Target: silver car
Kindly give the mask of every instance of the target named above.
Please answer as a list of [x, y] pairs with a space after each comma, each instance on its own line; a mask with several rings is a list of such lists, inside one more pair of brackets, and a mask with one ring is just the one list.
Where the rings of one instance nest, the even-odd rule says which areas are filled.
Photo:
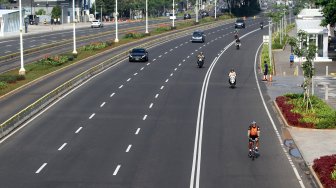
[[203, 31], [194, 31], [192, 35], [192, 37], [191, 41], [194, 42], [200, 42], [204, 43], [205, 41], [205, 36]]

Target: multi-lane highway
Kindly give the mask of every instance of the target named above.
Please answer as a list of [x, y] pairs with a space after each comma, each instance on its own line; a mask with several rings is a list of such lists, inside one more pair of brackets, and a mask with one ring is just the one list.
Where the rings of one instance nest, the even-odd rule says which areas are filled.
[[[124, 61], [110, 68], [87, 82], [59, 100], [7, 139], [0, 143], [0, 178], [2, 187], [112, 187], [157, 188], [188, 187], [192, 188], [229, 187], [311, 187], [281, 144], [281, 134], [276, 130], [280, 129], [273, 113], [266, 110], [270, 108], [269, 101], [263, 101], [263, 85], [259, 86], [256, 76], [256, 54], [267, 29], [259, 30], [259, 20], [247, 20], [247, 28], [239, 31], [242, 45], [240, 50], [235, 50], [233, 43], [233, 24], [224, 24], [216, 28], [205, 31], [206, 43], [190, 43], [190, 35], [149, 49], [149, 63], [131, 63]], [[252, 120], [256, 120], [261, 128], [260, 150], [261, 156], [253, 162], [247, 156], [247, 127]], [[237, 71], [237, 88], [233, 89], [229, 88], [227, 74], [232, 67]], [[197, 68], [195, 55], [200, 51], [204, 52], [206, 59], [204, 68]]]

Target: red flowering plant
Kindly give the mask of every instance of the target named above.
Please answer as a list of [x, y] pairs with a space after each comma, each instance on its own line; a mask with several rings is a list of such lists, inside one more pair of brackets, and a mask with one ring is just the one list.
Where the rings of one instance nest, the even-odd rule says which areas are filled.
[[317, 174], [320, 181], [323, 185], [324, 187], [331, 188], [336, 188], [336, 154], [328, 156], [323, 156], [318, 159], [315, 159], [314, 161], [313, 168], [316, 173]]

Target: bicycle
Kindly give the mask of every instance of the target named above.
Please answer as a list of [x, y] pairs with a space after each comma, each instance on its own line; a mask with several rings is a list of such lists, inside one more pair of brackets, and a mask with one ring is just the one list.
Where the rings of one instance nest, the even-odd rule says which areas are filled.
[[252, 160], [252, 161], [256, 158], [258, 158], [259, 154], [256, 150], [256, 140], [255, 139], [251, 139], [250, 137], [250, 142], [252, 142], [252, 149], [251, 147], [252, 150], [250, 154], [249, 152], [249, 156]]

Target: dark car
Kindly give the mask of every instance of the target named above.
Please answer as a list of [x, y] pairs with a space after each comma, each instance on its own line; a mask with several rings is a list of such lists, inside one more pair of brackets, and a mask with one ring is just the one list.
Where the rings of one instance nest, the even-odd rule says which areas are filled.
[[129, 53], [129, 62], [138, 61], [148, 61], [148, 53], [146, 49], [142, 48], [136, 48], [132, 49]]
[[237, 19], [235, 23], [235, 28], [245, 28], [245, 21], [242, 19]]
[[187, 13], [188, 14], [184, 14], [184, 19], [191, 19], [191, 15]]
[[205, 42], [205, 36], [203, 31], [194, 31], [192, 35], [192, 37], [191, 41], [194, 42], [203, 42], [201, 43]]

